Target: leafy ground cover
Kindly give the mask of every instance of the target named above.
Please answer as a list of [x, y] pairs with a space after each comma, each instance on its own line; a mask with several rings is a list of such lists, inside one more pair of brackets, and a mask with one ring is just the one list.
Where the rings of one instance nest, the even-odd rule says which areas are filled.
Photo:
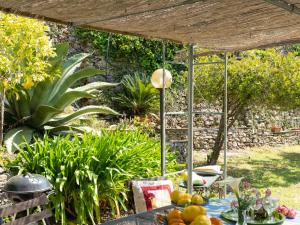
[[264, 147], [251, 149], [251, 153], [242, 155], [240, 154], [230, 157], [228, 165], [229, 165], [228, 170], [229, 175], [237, 177], [243, 176], [248, 180], [256, 187], [264, 191], [268, 186], [272, 191], [274, 196], [280, 198], [280, 203], [296, 208], [300, 211], [300, 146], [275, 147]]

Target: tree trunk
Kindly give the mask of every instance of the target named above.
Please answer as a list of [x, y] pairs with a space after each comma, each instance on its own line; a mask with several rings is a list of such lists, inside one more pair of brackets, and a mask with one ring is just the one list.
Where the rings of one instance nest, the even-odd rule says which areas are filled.
[[[224, 144], [224, 114], [221, 115], [217, 136], [214, 143], [213, 152], [209, 155], [207, 159], [207, 163], [210, 165], [214, 165], [217, 164], [217, 163], [219, 156]], [[228, 118], [227, 118], [229, 122], [228, 123], [227, 129], [230, 129], [233, 125], [244, 108], [242, 104], [236, 104], [235, 107], [228, 107], [233, 109], [228, 113]]]
[[217, 162], [221, 151], [224, 143], [224, 115], [222, 115], [220, 120], [219, 127], [216, 139], [213, 147], [213, 151], [208, 158], [208, 164], [213, 165], [215, 165]]
[[3, 89], [2, 91], [1, 89], [0, 98], [0, 146], [2, 146], [3, 142], [4, 125], [4, 109], [5, 93], [5, 89]]

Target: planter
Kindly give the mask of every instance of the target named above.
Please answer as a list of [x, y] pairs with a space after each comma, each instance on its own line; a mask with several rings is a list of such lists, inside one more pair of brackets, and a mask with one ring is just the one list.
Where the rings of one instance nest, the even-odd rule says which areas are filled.
[[281, 127], [271, 127], [271, 132], [273, 133], [277, 133], [281, 132]]

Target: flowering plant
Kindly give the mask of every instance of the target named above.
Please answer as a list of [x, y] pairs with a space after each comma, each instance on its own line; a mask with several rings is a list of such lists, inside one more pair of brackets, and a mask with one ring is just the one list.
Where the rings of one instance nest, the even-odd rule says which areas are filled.
[[246, 218], [247, 213], [252, 219], [257, 220], [263, 220], [271, 217], [275, 209], [278, 200], [271, 197], [271, 190], [267, 189], [263, 196], [256, 188], [252, 188], [250, 183], [246, 181], [242, 181], [243, 178], [235, 178], [229, 177], [224, 180], [219, 182], [219, 184], [228, 185], [230, 186], [237, 199], [231, 202], [231, 207], [234, 211], [237, 210], [238, 216], [238, 224], [243, 225], [248, 223], [245, 222]]

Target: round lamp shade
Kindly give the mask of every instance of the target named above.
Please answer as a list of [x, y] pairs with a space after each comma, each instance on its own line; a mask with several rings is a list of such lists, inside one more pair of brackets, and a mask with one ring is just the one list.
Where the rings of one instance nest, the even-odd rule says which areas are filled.
[[[158, 69], [154, 71], [151, 77], [151, 82], [154, 87], [159, 89], [163, 88], [163, 69]], [[171, 86], [172, 80], [172, 76], [170, 72], [166, 68], [165, 70], [165, 88], [169, 88]]]

